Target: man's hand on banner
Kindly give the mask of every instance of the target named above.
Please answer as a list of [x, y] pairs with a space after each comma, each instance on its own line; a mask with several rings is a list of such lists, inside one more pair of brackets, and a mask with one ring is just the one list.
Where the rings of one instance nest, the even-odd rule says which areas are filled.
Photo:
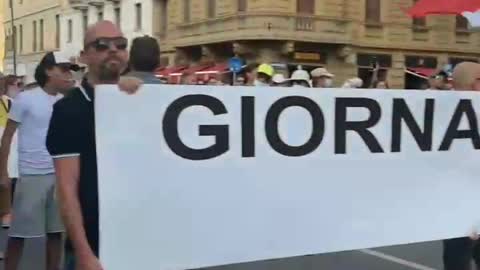
[[469, 235], [469, 237], [470, 239], [475, 241], [480, 239], [480, 236], [477, 229], [475, 228], [473, 228]]
[[143, 81], [135, 77], [125, 76], [120, 78], [118, 85], [121, 91], [125, 92], [128, 94], [135, 94], [140, 88], [143, 84]]

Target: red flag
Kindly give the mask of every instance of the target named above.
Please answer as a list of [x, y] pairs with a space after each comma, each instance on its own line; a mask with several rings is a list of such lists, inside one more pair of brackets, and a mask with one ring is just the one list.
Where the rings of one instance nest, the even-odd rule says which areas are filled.
[[413, 17], [424, 17], [428, 15], [437, 14], [451, 14], [462, 15], [463, 12], [475, 12], [480, 9], [480, 0], [419, 0], [413, 7], [408, 10], [408, 14]]

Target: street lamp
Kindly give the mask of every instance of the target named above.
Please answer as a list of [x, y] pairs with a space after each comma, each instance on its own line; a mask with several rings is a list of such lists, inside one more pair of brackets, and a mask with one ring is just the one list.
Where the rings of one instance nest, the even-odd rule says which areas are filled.
[[13, 72], [16, 77], [17, 75], [16, 50], [16, 34], [14, 20], [14, 11], [13, 0], [9, 0], [10, 8], [11, 21], [12, 37], [13, 56]]

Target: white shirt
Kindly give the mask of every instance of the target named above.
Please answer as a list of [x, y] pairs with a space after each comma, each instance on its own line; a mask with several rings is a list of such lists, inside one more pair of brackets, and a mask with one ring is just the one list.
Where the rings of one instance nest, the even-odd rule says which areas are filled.
[[20, 175], [41, 175], [54, 173], [53, 161], [46, 147], [46, 138], [54, 103], [63, 97], [61, 94], [53, 95], [48, 95], [42, 88], [38, 87], [31, 90], [24, 91], [17, 95], [13, 102], [9, 115], [9, 119], [19, 123], [18, 134], [18, 151], [19, 169]]

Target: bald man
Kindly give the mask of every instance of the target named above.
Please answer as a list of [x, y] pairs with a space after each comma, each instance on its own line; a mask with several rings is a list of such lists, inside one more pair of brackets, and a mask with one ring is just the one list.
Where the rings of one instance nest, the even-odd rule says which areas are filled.
[[[474, 259], [477, 269], [480, 269], [480, 245], [478, 241], [465, 237], [461, 238], [449, 239], [444, 241], [443, 257], [444, 267], [445, 270], [471, 270], [471, 260]], [[453, 72], [453, 86], [456, 91], [480, 91], [480, 64], [471, 62], [464, 62], [457, 65]]]
[[480, 91], [480, 64], [472, 62], [462, 62], [456, 66], [453, 72], [452, 79], [453, 77], [453, 86], [455, 90]]
[[84, 39], [84, 48], [81, 54], [82, 62], [87, 65], [89, 71], [79, 87], [72, 89], [66, 97], [55, 104], [47, 138], [47, 147], [54, 161], [57, 177], [58, 196], [60, 201], [62, 217], [67, 230], [68, 236], [65, 259], [65, 270], [98, 270], [103, 269], [98, 259], [99, 251], [99, 235], [97, 158], [95, 145], [94, 104], [94, 86], [100, 84], [117, 84], [121, 73], [127, 68], [128, 54], [127, 50], [128, 42], [118, 27], [109, 21], [102, 21], [87, 29]]

